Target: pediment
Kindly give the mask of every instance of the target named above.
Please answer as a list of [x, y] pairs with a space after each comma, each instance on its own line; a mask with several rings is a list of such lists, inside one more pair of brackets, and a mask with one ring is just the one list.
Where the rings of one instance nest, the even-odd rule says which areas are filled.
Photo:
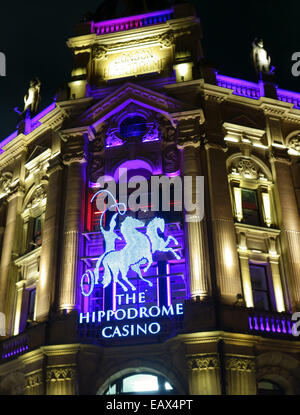
[[99, 130], [102, 123], [116, 114], [122, 111], [130, 106], [135, 105], [149, 111], [153, 111], [161, 114], [172, 120], [172, 113], [183, 111], [191, 110], [196, 108], [173, 98], [137, 85], [131, 83], [127, 83], [97, 103], [81, 114], [77, 121], [77, 125], [89, 125], [93, 127], [95, 131]]
[[256, 129], [260, 129], [260, 126], [254, 121], [250, 118], [243, 114], [240, 114], [229, 121], [230, 123], [246, 127], [248, 127]]

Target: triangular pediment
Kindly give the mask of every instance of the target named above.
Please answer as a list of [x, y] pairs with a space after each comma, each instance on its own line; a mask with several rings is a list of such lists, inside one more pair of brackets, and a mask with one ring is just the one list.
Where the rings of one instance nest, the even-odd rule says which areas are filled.
[[168, 96], [132, 83], [127, 83], [122, 86], [91, 107], [83, 113], [82, 113], [77, 121], [81, 125], [91, 125], [96, 131], [99, 127], [99, 126], [109, 118], [123, 110], [132, 104], [143, 107], [146, 109], [160, 113], [168, 117], [173, 113], [183, 111], [191, 110], [195, 108], [187, 104]]
[[26, 163], [28, 163], [35, 159], [35, 158], [39, 156], [47, 150], [48, 149], [42, 146], [38, 145], [37, 145], [29, 156], [27, 160], [26, 159]]
[[240, 114], [229, 121], [230, 123], [242, 126], [247, 127], [258, 129], [261, 127], [255, 122], [255, 121], [243, 114]]

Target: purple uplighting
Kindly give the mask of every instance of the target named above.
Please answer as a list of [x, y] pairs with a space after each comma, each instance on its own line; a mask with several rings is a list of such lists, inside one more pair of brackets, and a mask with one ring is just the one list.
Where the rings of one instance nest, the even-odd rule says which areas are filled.
[[250, 315], [248, 318], [248, 325], [250, 330], [253, 331], [273, 333], [292, 334], [292, 327], [290, 319], [287, 317], [276, 317], [265, 315]]
[[165, 23], [168, 20], [172, 19], [174, 14], [173, 9], [168, 9], [170, 10], [157, 11], [149, 13], [137, 15], [136, 16], [126, 17], [110, 20], [99, 22], [100, 23], [91, 22], [91, 33], [95, 33], [98, 35], [102, 35], [116, 32], [125, 31], [138, 28], [152, 25]]
[[[234, 95], [244, 96], [253, 99], [258, 99], [265, 95], [264, 94], [263, 82], [255, 83], [227, 76], [221, 75], [216, 72], [217, 85], [221, 87], [233, 90]], [[285, 90], [277, 88], [277, 94], [278, 100], [284, 102], [288, 103], [293, 104], [295, 109], [300, 109], [300, 93]]]
[[[39, 126], [42, 124], [38, 121], [40, 120], [49, 113], [53, 110], [54, 110], [56, 106], [56, 102], [54, 102], [51, 104], [31, 119], [27, 120], [29, 121], [28, 130], [26, 130], [26, 134], [30, 133]], [[6, 151], [2, 148], [5, 146], [19, 135], [17, 130], [11, 134], [3, 140], [0, 143], [0, 154]]]

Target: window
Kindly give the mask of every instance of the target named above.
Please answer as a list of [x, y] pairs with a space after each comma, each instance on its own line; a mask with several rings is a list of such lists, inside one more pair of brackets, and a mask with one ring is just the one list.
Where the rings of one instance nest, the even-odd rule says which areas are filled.
[[36, 288], [29, 290], [28, 303], [27, 321], [28, 322], [29, 322], [33, 321], [34, 317], [35, 300], [36, 296]]
[[283, 389], [276, 383], [272, 381], [266, 380], [261, 380], [258, 382], [257, 393], [259, 395], [285, 395], [285, 393]]
[[250, 264], [249, 263], [252, 290], [254, 307], [259, 310], [266, 311], [270, 311], [271, 309], [270, 293], [269, 286], [269, 281], [266, 265]]
[[147, 126], [144, 119], [143, 118], [138, 116], [133, 116], [135, 117], [129, 117], [127, 118], [121, 123], [120, 128], [120, 134], [122, 138], [127, 139], [127, 138], [143, 136], [146, 132], [147, 128]]
[[170, 383], [163, 377], [147, 373], [141, 373], [137, 374], [133, 374], [119, 379], [107, 388], [104, 394], [107, 395], [111, 395], [124, 394], [128, 395], [135, 394], [148, 394], [155, 395], [174, 394], [176, 393], [174, 389]]
[[41, 246], [42, 242], [42, 215], [41, 215], [34, 219], [33, 234], [33, 241], [36, 246]]
[[242, 189], [242, 204], [243, 218], [245, 223], [258, 226], [261, 224], [260, 218], [259, 207], [257, 198], [257, 194], [256, 190]]

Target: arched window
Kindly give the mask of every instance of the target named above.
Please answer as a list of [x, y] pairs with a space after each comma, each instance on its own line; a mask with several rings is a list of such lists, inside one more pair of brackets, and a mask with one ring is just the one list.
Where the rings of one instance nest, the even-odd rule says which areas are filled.
[[160, 395], [175, 394], [176, 392], [172, 385], [162, 376], [148, 373], [140, 373], [138, 374], [134, 373], [118, 379], [109, 385], [107, 389], [105, 390], [104, 395], [116, 395], [123, 394], [127, 395], [136, 394], [143, 394]]
[[127, 139], [133, 137], [139, 137], [144, 135], [147, 129], [147, 125], [143, 117], [137, 116], [131, 116], [127, 118], [120, 124], [120, 134], [123, 139]]
[[269, 380], [265, 380], [263, 379], [258, 382], [257, 390], [257, 394], [260, 395], [285, 395], [285, 393], [284, 389], [274, 382]]

